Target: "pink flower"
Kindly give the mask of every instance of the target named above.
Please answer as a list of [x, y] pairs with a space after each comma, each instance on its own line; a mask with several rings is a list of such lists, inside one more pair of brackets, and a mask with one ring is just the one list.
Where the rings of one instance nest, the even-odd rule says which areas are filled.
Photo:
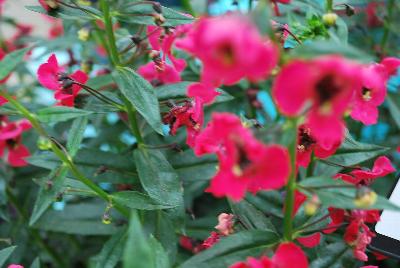
[[197, 136], [196, 140], [195, 151], [196, 155], [200, 155], [212, 153], [216, 153], [219, 160], [219, 169], [217, 173], [211, 181], [211, 184], [206, 191], [210, 192], [218, 197], [228, 196], [237, 202], [242, 199], [247, 191], [255, 193], [261, 190], [277, 189], [285, 185], [290, 172], [289, 157], [286, 149], [278, 145], [265, 145], [254, 138], [250, 130], [244, 127], [237, 116], [227, 113], [213, 113], [211, 121], [205, 129]]
[[279, 109], [282, 113], [288, 116], [299, 116], [306, 111], [306, 123], [321, 148], [330, 151], [342, 141], [344, 134], [344, 123], [342, 118], [344, 113], [348, 109], [353, 93], [361, 87], [361, 66], [355, 64], [339, 56], [324, 56], [310, 61], [298, 60], [294, 60], [283, 68], [277, 77], [273, 86], [272, 93]]
[[16, 167], [26, 166], [27, 162], [23, 159], [31, 155], [30, 154], [28, 148], [22, 144], [22, 133], [30, 129], [32, 125], [26, 120], [22, 120], [15, 122], [9, 122], [7, 118], [3, 116], [0, 119], [0, 158], [7, 150], [7, 161], [11, 166]]
[[233, 233], [234, 232], [233, 227], [234, 222], [233, 221], [234, 216], [233, 214], [221, 213], [218, 217], [218, 225], [214, 227], [219, 231], [219, 233], [225, 236], [226, 236]]
[[230, 85], [234, 84], [243, 78], [246, 78], [255, 82], [266, 78], [277, 63], [278, 57], [278, 52], [275, 46], [267, 38], [262, 38], [256, 28], [247, 17], [231, 14], [212, 18], [203, 18], [199, 19], [185, 38], [176, 43], [177, 47], [184, 49], [201, 60], [203, 64], [203, 69], [201, 75], [201, 81], [211, 83], [214, 87], [223, 84]]
[[280, 244], [276, 251], [274, 256], [271, 259], [263, 255], [260, 259], [256, 259], [252, 257], [248, 257], [247, 262], [239, 262], [234, 264], [229, 267], [232, 268], [289, 268], [293, 267], [300, 268], [308, 268], [308, 261], [306, 256], [300, 247], [293, 243], [289, 242]]
[[396, 75], [397, 72], [399, 67], [400, 67], [400, 60], [399, 58], [391, 57], [387, 57], [383, 59], [380, 64], [383, 66], [384, 66], [385, 77], [386, 79], [390, 78], [390, 76]]
[[176, 83], [181, 81], [180, 73], [172, 66], [164, 62], [163, 62], [161, 66], [156, 64], [155, 62], [150, 62], [138, 68], [137, 72], [144, 78], [152, 84], [152, 85], [157, 86], [165, 84], [169, 84]]
[[310, 129], [307, 124], [302, 124], [304, 125], [299, 126], [298, 131], [297, 145], [296, 158], [297, 164], [298, 166], [307, 167], [310, 162], [312, 151], [316, 157], [323, 159], [328, 157], [334, 154], [343, 141], [344, 137], [341, 138], [343, 139], [332, 145], [332, 147], [328, 150], [327, 150], [320, 146], [317, 141], [318, 139], [313, 136]]
[[343, 174], [339, 173], [333, 178], [339, 178], [350, 183], [358, 185], [369, 185], [377, 178], [383, 177], [387, 175], [396, 171], [391, 162], [387, 157], [383, 156], [377, 158], [372, 169], [373, 170], [367, 169], [356, 169], [350, 172], [350, 174]]
[[55, 97], [58, 101], [58, 105], [69, 106], [74, 106], [74, 101], [82, 87], [74, 83], [74, 81], [83, 84], [87, 83], [88, 77], [84, 72], [79, 70], [74, 72], [73, 74], [69, 76], [63, 72], [64, 68], [59, 65], [56, 57], [53, 53], [49, 58], [47, 62], [41, 65], [40, 66], [37, 73], [38, 75], [38, 79], [42, 86], [55, 91]]
[[7, 267], [9, 268], [24, 268], [22, 265], [12, 264]]

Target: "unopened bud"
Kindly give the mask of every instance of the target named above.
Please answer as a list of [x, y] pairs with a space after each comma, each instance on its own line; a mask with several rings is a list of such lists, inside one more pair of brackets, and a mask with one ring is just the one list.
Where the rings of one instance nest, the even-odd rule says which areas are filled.
[[142, 41], [142, 40], [139, 35], [134, 34], [136, 35], [131, 36], [131, 40], [135, 45], [139, 45]]
[[355, 14], [355, 10], [353, 6], [346, 4], [344, 4], [346, 9], [345, 9], [347, 17], [348, 16], [353, 16]]
[[48, 138], [40, 137], [39, 138], [37, 141], [37, 146], [39, 149], [44, 151], [49, 150], [51, 149], [52, 143]]
[[165, 23], [165, 17], [161, 14], [156, 13], [158, 14], [153, 14], [154, 21], [157, 26], [160, 26]]
[[90, 35], [90, 29], [86, 27], [82, 28], [78, 31], [78, 38], [82, 41], [86, 42], [89, 39]]
[[91, 1], [87, 0], [78, 0], [78, 4], [80, 5], [89, 6], [92, 4]]
[[333, 13], [334, 12], [330, 12], [325, 14], [324, 14], [322, 18], [325, 25], [330, 26], [334, 26], [336, 23], [338, 17], [337, 14]]
[[83, 61], [81, 64], [81, 70], [86, 73], [87, 73], [87, 74], [91, 72], [93, 66], [93, 62], [90, 60], [88, 61]]
[[304, 204], [305, 214], [309, 216], [310, 216], [314, 215], [317, 211], [320, 205], [320, 201], [317, 195], [314, 194], [311, 198], [311, 200], [306, 201], [305, 206]]
[[376, 203], [377, 199], [377, 195], [374, 191], [364, 185], [357, 190], [356, 197], [354, 201], [354, 203], [357, 207], [362, 208], [367, 208], [371, 206]]
[[49, 8], [54, 10], [58, 8], [59, 6], [59, 4], [57, 0], [44, 0], [45, 3]]
[[112, 219], [110, 215], [107, 213], [105, 213], [102, 218], [102, 220], [103, 224], [104, 224], [108, 225], [112, 223]]
[[152, 6], [153, 6], [153, 10], [159, 14], [162, 14], [162, 8], [160, 3], [158, 2], [154, 2]]

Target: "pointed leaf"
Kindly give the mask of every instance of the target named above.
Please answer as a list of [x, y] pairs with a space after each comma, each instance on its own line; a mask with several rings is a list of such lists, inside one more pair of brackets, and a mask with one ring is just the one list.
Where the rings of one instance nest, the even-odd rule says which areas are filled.
[[55, 107], [50, 107], [44, 108], [40, 110], [37, 112], [37, 116], [40, 121], [44, 123], [48, 123], [53, 122], [51, 123], [66, 121], [75, 118], [85, 116], [92, 114], [93, 114], [93, 112], [75, 108], [62, 106], [53, 106]]
[[67, 145], [67, 149], [71, 157], [74, 157], [79, 149], [79, 147], [82, 141], [85, 129], [86, 129], [88, 123], [88, 119], [86, 116], [75, 119], [72, 124], [70, 132], [69, 130]]
[[16, 248], [16, 246], [10, 246], [12, 247], [8, 247], [4, 249], [0, 250], [0, 267], [4, 267], [3, 266], [7, 260], [11, 255]]
[[31, 48], [32, 47], [29, 47], [14, 51], [6, 55], [0, 62], [0, 80], [2, 80], [8, 76], [17, 66], [21, 64], [25, 55]]
[[127, 230], [122, 230], [112, 236], [104, 245], [100, 253], [95, 257], [96, 259], [96, 264], [95, 268], [114, 268], [122, 257], [125, 241], [127, 233]]
[[146, 210], [155, 210], [172, 208], [174, 207], [173, 205], [163, 204], [158, 202], [154, 200], [148, 196], [139, 192], [133, 191], [121, 191], [123, 192], [118, 192], [111, 195], [112, 199], [117, 203], [133, 209]]
[[147, 81], [133, 70], [127, 67], [119, 68], [113, 72], [114, 79], [122, 93], [132, 104], [137, 111], [138, 111], [154, 130], [160, 134], [163, 134], [162, 127], [160, 112], [158, 101], [153, 88]]

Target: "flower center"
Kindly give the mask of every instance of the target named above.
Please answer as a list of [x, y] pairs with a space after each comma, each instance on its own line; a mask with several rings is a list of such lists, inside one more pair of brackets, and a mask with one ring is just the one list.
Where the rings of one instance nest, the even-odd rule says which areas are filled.
[[217, 50], [217, 54], [221, 59], [224, 65], [229, 66], [230, 66], [234, 64], [234, 51], [231, 45], [227, 43], [220, 46]]
[[363, 88], [362, 91], [362, 96], [363, 100], [368, 101], [370, 101], [372, 98], [371, 90], [367, 88]]
[[232, 171], [234, 175], [238, 176], [242, 176], [243, 174], [243, 170], [247, 168], [251, 163], [250, 159], [247, 156], [247, 154], [243, 147], [242, 143], [239, 141], [236, 142], [237, 147], [237, 151], [238, 155], [237, 163], [232, 167]]
[[337, 95], [341, 92], [342, 88], [339, 84], [337, 80], [333, 75], [330, 74], [325, 76], [320, 80], [318, 82], [316, 85], [316, 90], [318, 97], [318, 101], [321, 106], [325, 109], [329, 109], [329, 111], [331, 107], [325, 105], [327, 104]]
[[299, 127], [299, 143], [297, 147], [298, 151], [300, 152], [304, 152], [309, 150], [311, 146], [315, 144], [317, 142], [311, 137], [310, 133], [310, 129], [308, 128], [301, 127], [300, 129]]

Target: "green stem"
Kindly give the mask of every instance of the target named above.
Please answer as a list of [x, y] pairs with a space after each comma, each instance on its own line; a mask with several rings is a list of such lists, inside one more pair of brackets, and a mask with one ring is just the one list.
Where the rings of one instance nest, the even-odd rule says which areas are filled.
[[292, 241], [293, 227], [293, 223], [292, 214], [294, 207], [294, 203], [295, 199], [294, 198], [296, 186], [296, 159], [297, 137], [297, 119], [291, 119], [290, 121], [292, 126], [293, 136], [293, 140], [289, 148], [291, 167], [291, 173], [288, 182], [286, 186], [285, 209], [284, 218], [284, 238], [288, 241]]
[[333, 10], [333, 0], [327, 0], [326, 3], [326, 10], [327, 14], [328, 12], [332, 12]]
[[136, 115], [136, 111], [132, 104], [124, 97], [123, 98], [124, 102], [127, 109], [128, 117], [130, 123], [131, 129], [139, 145], [144, 144], [144, 140], [141, 134]]
[[108, 0], [101, 0], [100, 3], [101, 8], [103, 12], [105, 26], [106, 34], [108, 38], [108, 45], [111, 55], [112, 60], [114, 65], [119, 66], [120, 62], [118, 51], [116, 44], [116, 41], [113, 29], [112, 19], [110, 15], [109, 5], [107, 1]]
[[388, 13], [384, 23], [384, 31], [381, 42], [381, 46], [382, 56], [385, 56], [386, 52], [386, 46], [389, 39], [390, 29], [390, 25], [393, 15], [394, 6], [395, 4], [395, 0], [390, 0], [387, 6], [387, 13]]
[[[54, 139], [49, 136], [33, 114], [32, 114], [23, 106], [16, 100], [12, 98], [9, 94], [2, 91], [0, 95], [7, 99], [25, 118], [29, 120], [35, 130], [42, 136], [52, 141], [51, 149], [58, 158], [62, 161], [64, 165], [68, 167], [74, 176], [92, 190], [100, 197], [109, 203], [111, 200], [110, 196], [105, 192], [98, 186], [89, 179], [84, 176], [78, 169], [73, 162], [72, 158], [69, 156], [67, 151], [60, 149], [60, 145], [56, 143]], [[115, 203], [115, 208], [123, 215], [129, 218], [129, 210], [116, 204]]]
[[[57, 252], [43, 241], [38, 231], [39, 230], [33, 229], [28, 226], [27, 229], [28, 234], [32, 237], [32, 238], [43, 250], [47, 252], [57, 265], [59, 267], [66, 267], [66, 265], [63, 260]], [[12, 205], [13, 205], [17, 212], [23, 220], [25, 224], [26, 223], [28, 222], [28, 216], [26, 211], [20, 206], [16, 197], [8, 187], [6, 187], [6, 191], [8, 198], [8, 199]]]

